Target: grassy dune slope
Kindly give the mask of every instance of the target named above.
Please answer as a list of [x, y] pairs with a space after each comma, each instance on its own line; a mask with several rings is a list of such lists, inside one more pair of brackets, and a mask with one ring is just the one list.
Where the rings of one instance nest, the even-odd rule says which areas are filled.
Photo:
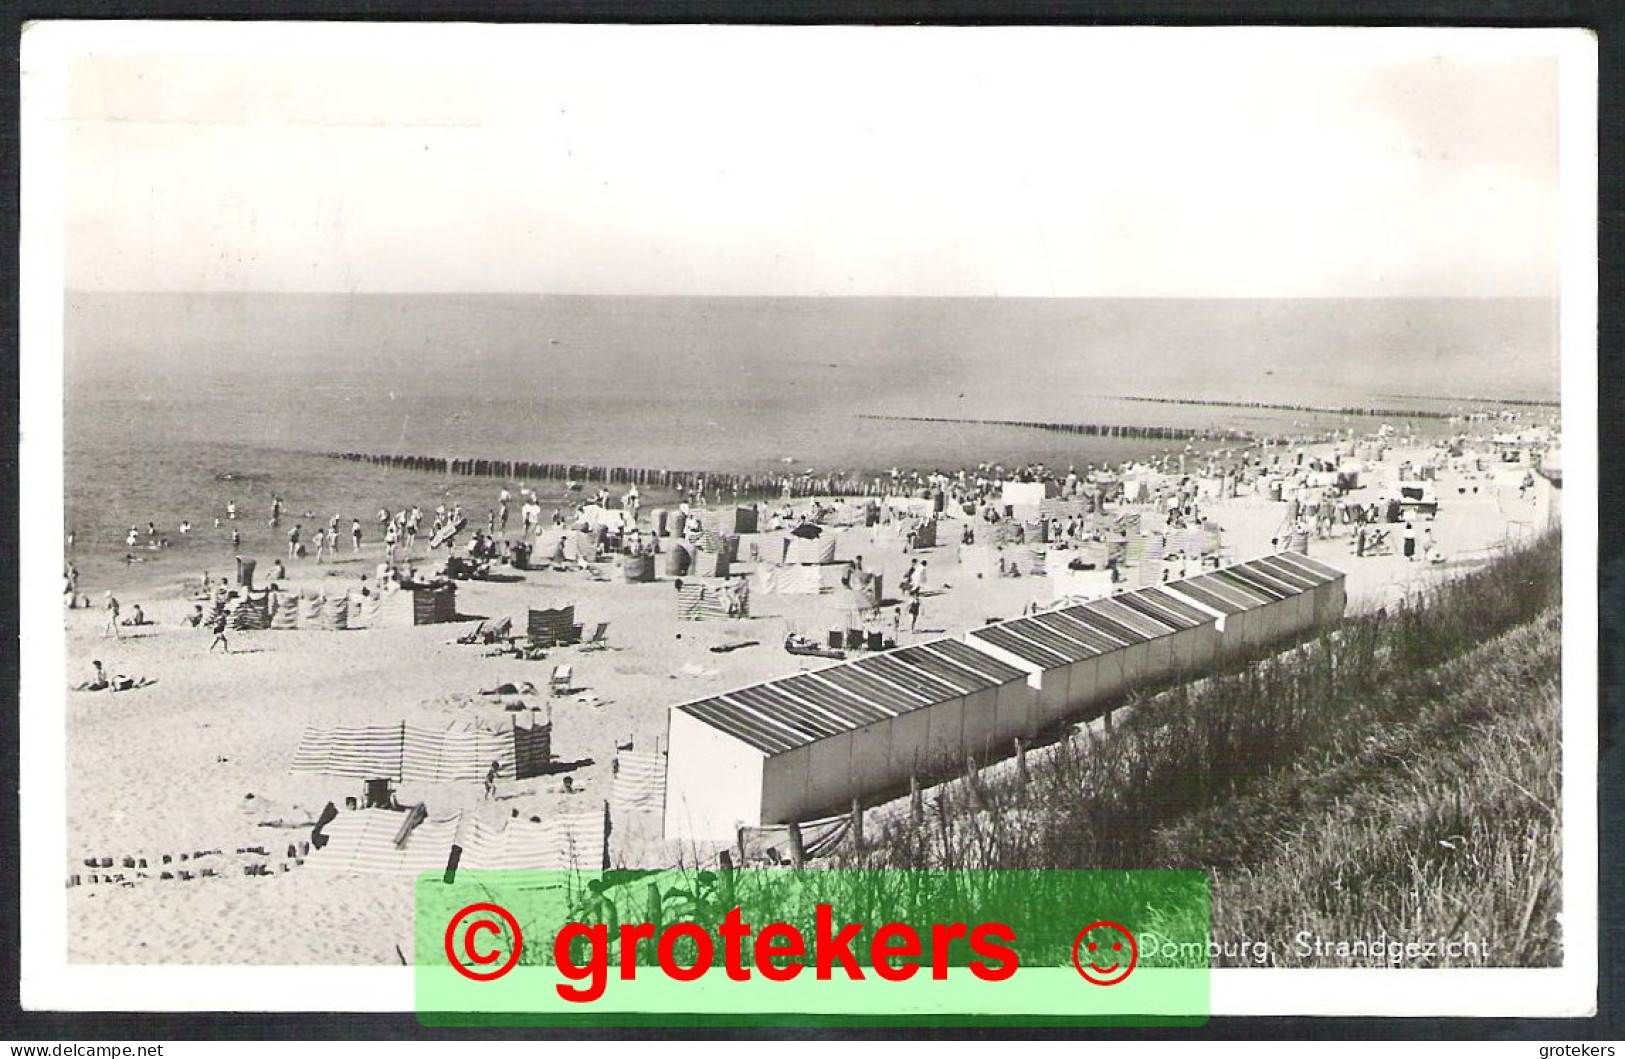
[[1371, 964], [1370, 958], [1300, 953], [1290, 942], [1302, 931], [1322, 939], [1478, 940], [1472, 952], [1409, 959], [1405, 965], [1545, 965], [1559, 962], [1559, 803], [1560, 538], [1552, 534], [1475, 572], [1406, 601], [1391, 613], [1347, 622], [1332, 634], [1271, 659], [1138, 700], [1113, 730], [1075, 736], [1036, 756], [1025, 784], [1008, 769], [971, 789], [966, 780], [940, 790], [919, 825], [904, 819], [882, 828], [876, 848], [854, 856], [873, 867], [1204, 868], [1214, 877], [1214, 940], [1267, 940], [1271, 963], [1286, 965]]

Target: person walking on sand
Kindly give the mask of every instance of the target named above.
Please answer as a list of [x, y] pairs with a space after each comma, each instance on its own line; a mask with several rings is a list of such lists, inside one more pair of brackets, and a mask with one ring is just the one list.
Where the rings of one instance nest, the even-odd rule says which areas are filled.
[[1411, 523], [1406, 522], [1402, 536], [1402, 552], [1408, 562], [1414, 562], [1416, 550], [1416, 536]]
[[362, 529], [359, 519], [352, 518], [352, 523], [351, 532], [353, 552], [359, 552], [362, 536]]
[[103, 636], [109, 628], [116, 639], [122, 639], [119, 622], [120, 608], [119, 602], [110, 590], [106, 590], [105, 595], [105, 608], [107, 615], [107, 624]]
[[295, 559], [298, 554], [301, 534], [301, 526], [297, 524], [288, 532], [288, 556], [290, 560]]
[[317, 564], [322, 564], [324, 561], [325, 545], [325, 534], [318, 528], [313, 534], [314, 559]]
[[225, 610], [223, 608], [216, 611], [210, 627], [213, 634], [213, 638], [208, 650], [211, 654], [217, 644], [225, 654], [231, 653], [227, 639], [226, 632], [228, 622]]
[[911, 634], [915, 633], [917, 629], [917, 624], [920, 612], [920, 604], [918, 596], [914, 596], [910, 601], [908, 605], [908, 610], [910, 622], [910, 630]]
[[326, 543], [330, 561], [336, 562], [338, 534], [336, 519], [334, 523], [330, 525], [326, 532]]
[[501, 767], [499, 761], [493, 760], [485, 776], [484, 787], [486, 799], [494, 799], [496, 795], [496, 783]]

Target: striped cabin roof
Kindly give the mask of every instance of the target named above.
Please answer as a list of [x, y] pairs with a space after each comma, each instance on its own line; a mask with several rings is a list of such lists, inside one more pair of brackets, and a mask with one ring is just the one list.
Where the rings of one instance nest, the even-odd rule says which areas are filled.
[[969, 637], [1000, 648], [1042, 669], [1058, 668], [1117, 649], [1216, 622], [1217, 616], [1244, 613], [1342, 579], [1342, 572], [1301, 555], [1282, 553], [1230, 566], [1220, 570], [971, 630]]
[[937, 640], [765, 682], [673, 707], [772, 756], [929, 706], [1026, 679], [1022, 671], [954, 640]]

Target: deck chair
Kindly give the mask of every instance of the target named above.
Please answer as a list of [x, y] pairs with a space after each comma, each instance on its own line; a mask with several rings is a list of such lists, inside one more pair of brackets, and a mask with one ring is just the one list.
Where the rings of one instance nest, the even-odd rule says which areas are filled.
[[580, 645], [582, 650], [605, 650], [609, 648], [607, 640], [607, 633], [610, 622], [598, 622], [591, 636]]
[[485, 631], [486, 621], [482, 619], [473, 630], [466, 634], [458, 637], [456, 642], [460, 644], [488, 643], [492, 641], [485, 638]]
[[573, 688], [573, 675], [572, 666], [568, 664], [562, 664], [554, 667], [548, 686], [549, 694], [566, 694]]

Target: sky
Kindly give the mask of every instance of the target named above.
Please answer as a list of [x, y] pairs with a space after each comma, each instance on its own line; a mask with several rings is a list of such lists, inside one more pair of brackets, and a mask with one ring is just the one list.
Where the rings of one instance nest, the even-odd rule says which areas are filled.
[[62, 193], [66, 288], [91, 290], [1109, 297], [1553, 296], [1559, 265], [1559, 65], [1551, 37], [1495, 31], [463, 26], [147, 26], [87, 30], [66, 49], [24, 48], [25, 106], [29, 77], [65, 76]]

